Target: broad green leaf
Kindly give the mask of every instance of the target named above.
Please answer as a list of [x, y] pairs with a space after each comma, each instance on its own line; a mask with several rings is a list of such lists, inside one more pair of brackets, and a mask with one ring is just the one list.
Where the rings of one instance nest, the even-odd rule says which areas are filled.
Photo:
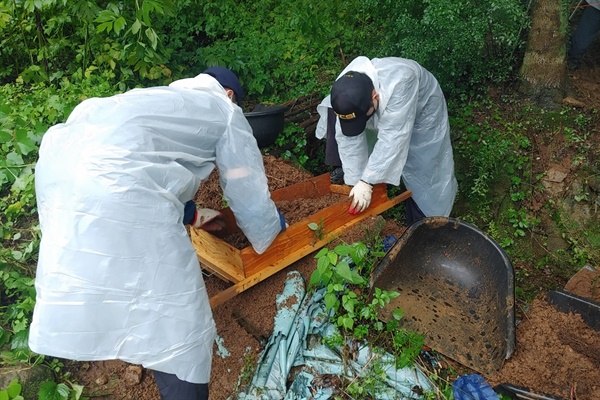
[[[158, 37], [155, 31], [151, 28], [147, 28], [145, 32], [146, 36], [150, 42], [151, 44], [152, 49], [156, 50], [158, 43]], [[150, 61], [152, 60], [147, 60]]]
[[70, 391], [69, 387], [65, 384], [63, 383], [59, 383], [57, 386], [57, 392], [62, 398], [67, 399], [69, 399], [68, 398]]
[[319, 227], [317, 223], [312, 222], [308, 224], [308, 228], [314, 231], [318, 230]]
[[[43, 384], [40, 389], [38, 393], [38, 400], [67, 400], [68, 398], [68, 388], [66, 385], [57, 383], [52, 381], [48, 381]], [[67, 393], [63, 393], [65, 388], [67, 389]]]
[[338, 263], [336, 267], [336, 273], [341, 277], [347, 281], [353, 284], [359, 284], [364, 282], [364, 278], [363, 278], [356, 272], [351, 270], [347, 262], [341, 261], [343, 262]]
[[355, 271], [352, 271], [352, 276], [351, 283], [356, 284], [361, 284], [365, 282], [365, 280], [360, 274]]
[[352, 274], [349, 266], [347, 262], [342, 261], [336, 265], [336, 273], [341, 277], [347, 281], [352, 281]]
[[113, 21], [117, 18], [117, 15], [112, 11], [107, 10], [103, 10], [98, 13], [98, 15], [94, 21], [98, 23], [112, 22]]
[[[351, 296], [347, 295], [343, 295], [345, 296], [342, 296], [342, 305], [348, 312], [352, 313], [354, 312], [354, 308], [356, 301], [356, 299]], [[350, 292], [348, 293], [352, 293], [354, 292]]]
[[335, 247], [334, 250], [337, 254], [342, 255], [342, 256], [350, 254], [353, 250], [351, 246], [345, 245], [339, 245]]
[[7, 390], [0, 390], [0, 400], [9, 400], [9, 396]]
[[11, 337], [11, 332], [8, 330], [6, 330], [0, 326], [0, 348], [2, 348], [5, 344], [9, 342]]
[[126, 19], [121, 16], [120, 16], [114, 21], [113, 26], [113, 30], [115, 31], [118, 35], [127, 24]]
[[141, 21], [138, 19], [136, 19], [131, 28], [131, 32], [134, 34], [137, 34], [140, 30], [142, 26]]
[[352, 329], [354, 325], [354, 321], [352, 318], [346, 317], [345, 317], [343, 321], [343, 326], [347, 329]]
[[[92, 75], [92, 73], [98, 68], [95, 66], [90, 66], [85, 70], [85, 74], [84, 72], [85, 77], [89, 79]], [[109, 61], [109, 65], [111, 65], [111, 69], [115, 69], [114, 68], [113, 66], [114, 62], [112, 59]]]
[[32, 151], [37, 149], [36, 144], [30, 139], [28, 135], [28, 131], [24, 129], [17, 129], [15, 133], [16, 145], [20, 150], [22, 155], [27, 155]]
[[328, 310], [329, 309], [335, 309], [337, 305], [338, 302], [337, 297], [334, 293], [327, 293], [324, 297], [324, 303]]
[[401, 320], [403, 317], [403, 310], [399, 308], [398, 308], [394, 310], [392, 314], [393, 318], [397, 320]]
[[0, 130], [0, 143], [6, 143], [12, 140], [13, 138], [11, 133], [4, 130]]
[[13, 379], [10, 383], [7, 389], [7, 392], [10, 398], [13, 399], [17, 397], [17, 396], [21, 394], [22, 387], [19, 383], [17, 379]]
[[321, 284], [321, 279], [322, 275], [320, 271], [317, 269], [315, 269], [311, 275], [309, 283], [309, 286], [319, 286], [320, 282]]
[[52, 381], [49, 381], [42, 384], [38, 393], [38, 400], [68, 400], [68, 392], [66, 396], [67, 397], [63, 397], [57, 383]]
[[329, 258], [325, 257], [322, 257], [317, 260], [317, 268], [323, 272], [324, 270], [330, 266]]
[[28, 340], [29, 332], [25, 330], [26, 331], [21, 331], [14, 334], [11, 343], [11, 350], [16, 350], [29, 351], [28, 342]]
[[370, 319], [371, 313], [371, 311], [369, 307], [363, 307], [360, 311], [359, 313], [360, 317], [364, 318], [365, 319]]
[[11, 15], [2, 11], [7, 10], [8, 10], [8, 8], [3, 6], [0, 6], [0, 29], [5, 29], [8, 21], [10, 21], [11, 17]]
[[80, 399], [83, 393], [84, 387], [83, 385], [73, 384], [72, 387], [75, 397], [73, 398], [77, 399]]
[[2, 169], [0, 169], [0, 186], [7, 182], [8, 182], [8, 178], [5, 172], [2, 171]]
[[19, 201], [16, 202], [11, 204], [6, 208], [6, 214], [18, 214], [22, 209], [22, 203]]
[[353, 250], [355, 250], [350, 253], [350, 255], [355, 264], [360, 264], [362, 260], [363, 261], [367, 254], [368, 250], [365, 244], [361, 242], [357, 242], [359, 243], [355, 243]]
[[317, 259], [324, 256], [329, 250], [325, 247], [326, 248], [322, 248], [315, 256], [316, 260]]
[[17, 250], [12, 250], [11, 253], [13, 259], [17, 261], [19, 261], [23, 259], [23, 254], [21, 251]]
[[100, 23], [96, 28], [97, 32], [100, 33], [106, 30], [109, 33], [112, 28], [112, 22], [103, 22], [105, 23]]
[[6, 155], [7, 166], [15, 166], [24, 164], [23, 158], [18, 154], [15, 152], [11, 152]]
[[0, 116], [4, 118], [7, 115], [11, 113], [11, 106], [5, 103], [1, 103], [3, 104], [0, 104]]
[[337, 265], [338, 261], [338, 255], [334, 252], [329, 252], [327, 255], [329, 259], [329, 262], [333, 265]]

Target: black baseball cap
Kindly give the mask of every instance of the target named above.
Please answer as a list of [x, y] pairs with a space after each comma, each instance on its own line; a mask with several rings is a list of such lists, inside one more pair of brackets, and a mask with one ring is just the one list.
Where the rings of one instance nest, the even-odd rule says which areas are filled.
[[236, 75], [232, 71], [227, 68], [218, 66], [214, 66], [205, 70], [203, 73], [213, 76], [224, 88], [228, 88], [234, 91], [237, 103], [241, 108], [244, 93], [241, 85]]
[[374, 87], [372, 80], [366, 74], [354, 71], [349, 71], [335, 81], [332, 87], [330, 100], [333, 109], [340, 121], [342, 133], [347, 136], [354, 136], [358, 135], [364, 131], [369, 117], [367, 114], [372, 105], [372, 94]]

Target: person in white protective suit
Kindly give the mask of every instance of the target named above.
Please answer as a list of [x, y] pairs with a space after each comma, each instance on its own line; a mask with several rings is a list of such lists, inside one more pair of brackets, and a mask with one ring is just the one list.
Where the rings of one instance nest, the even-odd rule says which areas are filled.
[[186, 231], [185, 223], [198, 227], [217, 214], [214, 210], [196, 209], [192, 200], [201, 184], [217, 165], [224, 196], [240, 227], [257, 253], [263, 253], [287, 224], [270, 196], [261, 153], [243, 112], [232, 100], [241, 102], [243, 93], [237, 77], [227, 68], [214, 67], [193, 78], [177, 80], [168, 86], [136, 89], [110, 97], [87, 99], [75, 108], [65, 123], [51, 127], [43, 137], [35, 170], [35, 185], [42, 236], [35, 283], [37, 298], [30, 329], [29, 346], [36, 353], [80, 361], [120, 359], [153, 370], [162, 399], [207, 399], [213, 347], [216, 331], [197, 255]]
[[353, 187], [350, 193], [352, 201], [348, 212], [355, 214], [363, 212], [370, 204], [373, 184], [382, 183], [399, 185], [402, 178], [407, 189], [412, 191], [412, 197], [406, 203], [406, 216], [408, 224], [427, 216], [450, 216], [457, 190], [446, 103], [443, 93], [435, 77], [415, 61], [393, 57], [369, 59], [360, 55], [342, 71], [332, 86], [331, 93], [316, 107], [320, 115], [315, 135], [321, 139], [327, 137], [326, 164], [343, 168], [331, 172], [332, 183], [344, 183]]

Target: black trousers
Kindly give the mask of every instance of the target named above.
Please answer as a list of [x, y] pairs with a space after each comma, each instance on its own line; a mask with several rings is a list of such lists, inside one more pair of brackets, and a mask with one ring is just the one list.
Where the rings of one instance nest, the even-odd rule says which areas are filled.
[[405, 202], [405, 211], [406, 225], [408, 226], [417, 221], [421, 219], [426, 217], [424, 213], [420, 209], [411, 196]]
[[161, 395], [161, 400], [208, 400], [208, 383], [204, 384], [195, 384], [181, 380], [175, 375], [157, 371], [153, 371], [155, 379]]
[[327, 127], [326, 137], [325, 158], [325, 164], [334, 168], [337, 167], [341, 167], [342, 163], [340, 158], [338, 149], [338, 145], [335, 138], [335, 127], [337, 118], [332, 108], [328, 108]]
[[577, 63], [580, 61], [586, 51], [597, 38], [600, 31], [600, 10], [592, 6], [588, 5], [582, 13], [575, 31], [572, 36], [568, 54], [568, 58], [570, 62]]

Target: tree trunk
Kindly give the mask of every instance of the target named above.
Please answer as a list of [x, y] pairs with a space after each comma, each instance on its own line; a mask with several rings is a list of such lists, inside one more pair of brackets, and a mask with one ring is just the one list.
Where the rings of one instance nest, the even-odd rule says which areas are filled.
[[521, 91], [532, 98], [539, 105], [545, 107], [559, 107], [565, 92], [567, 75], [565, 59], [566, 51], [566, 45], [567, 19], [562, 10], [560, 0], [532, 0], [531, 25], [523, 62], [519, 74]]

